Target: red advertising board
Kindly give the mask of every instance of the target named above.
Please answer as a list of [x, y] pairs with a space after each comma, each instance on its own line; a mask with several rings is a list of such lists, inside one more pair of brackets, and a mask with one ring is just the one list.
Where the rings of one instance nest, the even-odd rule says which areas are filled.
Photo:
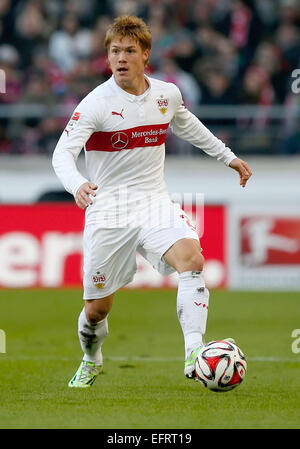
[[298, 205], [294, 201], [276, 202], [267, 202], [262, 201], [245, 204], [236, 204], [230, 207], [228, 214], [228, 237], [230, 241], [228, 248], [228, 258], [230, 265], [230, 270], [227, 283], [228, 288], [247, 290], [271, 290], [282, 291], [299, 290], [300, 286], [300, 218]]
[[254, 215], [249, 217], [243, 217], [240, 222], [241, 230], [241, 262], [247, 265], [255, 266], [268, 265], [300, 265], [300, 219], [297, 217], [282, 217], [266, 215]]
[[[84, 212], [71, 203], [46, 203], [33, 205], [0, 205], [0, 287], [54, 287], [81, 286], [82, 280], [82, 232], [84, 225]], [[206, 205], [204, 209], [204, 223], [201, 244], [206, 262], [206, 271], [208, 286], [215, 287], [225, 286], [227, 277], [225, 238], [226, 234], [225, 223], [225, 208], [221, 205]], [[138, 261], [137, 279], [129, 287], [170, 287], [175, 286], [171, 277], [163, 278], [158, 278], [153, 269], [148, 267], [145, 261], [139, 256]], [[186, 205], [185, 209], [188, 214], [198, 211]]]

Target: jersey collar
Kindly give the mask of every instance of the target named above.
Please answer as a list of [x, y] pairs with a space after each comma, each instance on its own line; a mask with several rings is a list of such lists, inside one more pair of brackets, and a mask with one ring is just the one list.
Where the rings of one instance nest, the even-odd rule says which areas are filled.
[[139, 102], [141, 101], [150, 93], [151, 89], [151, 83], [149, 79], [146, 75], [144, 75], [146, 80], [147, 80], [149, 86], [147, 90], [141, 95], [137, 96], [133, 94], [131, 94], [127, 92], [119, 86], [115, 80], [114, 76], [112, 74], [111, 79], [111, 80], [115, 88], [122, 96], [126, 98], [130, 101], [135, 102]]

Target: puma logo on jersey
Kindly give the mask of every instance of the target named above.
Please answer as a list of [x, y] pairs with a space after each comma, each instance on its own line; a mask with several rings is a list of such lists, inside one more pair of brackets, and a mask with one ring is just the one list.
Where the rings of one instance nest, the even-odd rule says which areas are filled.
[[125, 108], [123, 108], [120, 113], [113, 111], [112, 110], [112, 115], [117, 115], [122, 117], [123, 120], [124, 118], [122, 114], [124, 109]]

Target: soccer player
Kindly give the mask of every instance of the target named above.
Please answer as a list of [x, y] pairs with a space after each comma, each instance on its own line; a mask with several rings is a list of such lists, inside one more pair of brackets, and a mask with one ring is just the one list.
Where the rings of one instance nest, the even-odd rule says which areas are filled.
[[[252, 173], [247, 163], [238, 158], [197, 119], [183, 104], [182, 96], [176, 85], [145, 76], [145, 68], [149, 60], [151, 47], [151, 34], [146, 24], [139, 17], [126, 15], [116, 18], [107, 31], [105, 43], [112, 77], [97, 87], [80, 102], [60, 138], [53, 154], [53, 166], [57, 175], [68, 192], [72, 193], [79, 208], [87, 208], [83, 241], [84, 267], [84, 296], [85, 304], [78, 321], [78, 334], [83, 353], [83, 360], [68, 386], [80, 388], [91, 387], [103, 366], [102, 345], [108, 333], [108, 316], [112, 307], [115, 292], [132, 280], [136, 270], [136, 250], [144, 257], [163, 275], [178, 271], [177, 313], [184, 337], [185, 351], [184, 374], [189, 378], [195, 377], [194, 366], [196, 355], [203, 342], [206, 326], [209, 296], [202, 273], [204, 261], [198, 235], [180, 206], [171, 201], [164, 179], [164, 166], [166, 133], [169, 126], [175, 135], [181, 137], [238, 172], [241, 186], [245, 186]], [[76, 161], [83, 147], [85, 151], [87, 179], [77, 170]]]

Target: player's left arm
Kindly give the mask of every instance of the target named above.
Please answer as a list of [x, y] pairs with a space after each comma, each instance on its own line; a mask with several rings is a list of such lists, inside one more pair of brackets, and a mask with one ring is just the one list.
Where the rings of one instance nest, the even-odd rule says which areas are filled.
[[170, 126], [174, 134], [189, 142], [196, 147], [201, 148], [204, 152], [222, 162], [227, 166], [231, 167], [239, 173], [240, 177], [240, 185], [244, 187], [252, 174], [251, 170], [247, 163], [236, 156], [222, 141], [212, 134], [210, 130], [192, 113], [184, 106], [181, 94], [178, 88], [174, 84], [174, 96], [177, 106], [173, 117], [171, 121]]
[[238, 172], [240, 177], [240, 186], [245, 187], [247, 182], [252, 175], [252, 173], [251, 169], [247, 163], [241, 159], [237, 158], [234, 158], [229, 164], [229, 166]]

